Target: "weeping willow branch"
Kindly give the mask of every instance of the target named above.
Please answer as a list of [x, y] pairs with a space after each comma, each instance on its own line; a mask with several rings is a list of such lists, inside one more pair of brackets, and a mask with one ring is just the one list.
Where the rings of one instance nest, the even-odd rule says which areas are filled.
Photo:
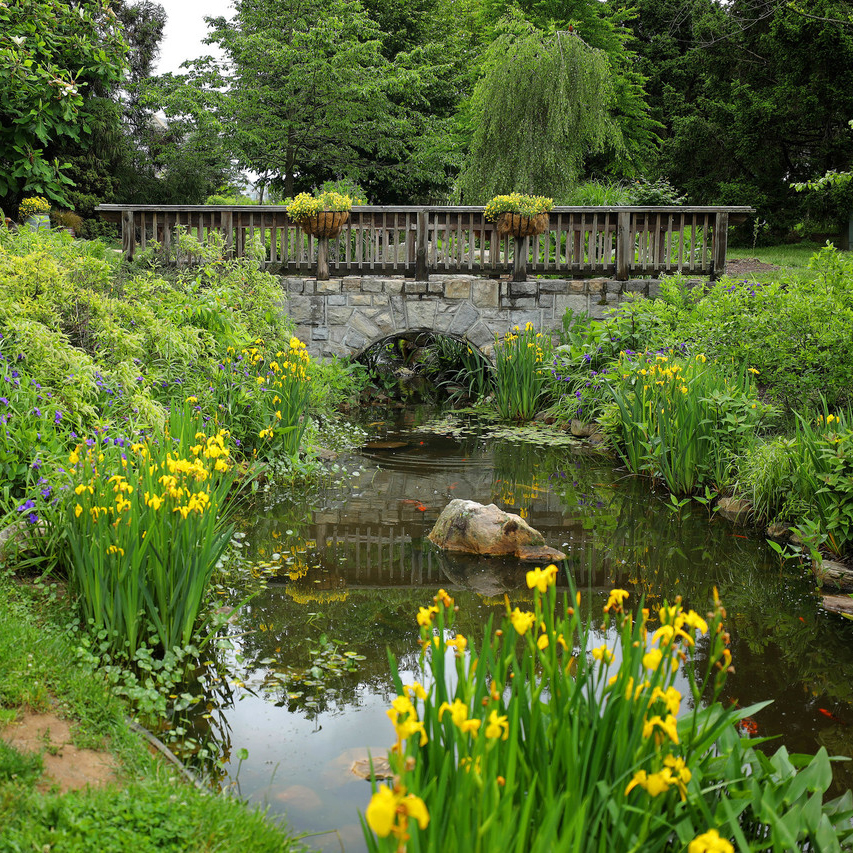
[[495, 194], [517, 191], [560, 198], [576, 183], [585, 155], [608, 147], [623, 148], [621, 132], [609, 113], [614, 95], [610, 64], [605, 53], [590, 47], [573, 33], [559, 32], [547, 34], [529, 24], [517, 22], [491, 44], [484, 58], [484, 73], [475, 88], [471, 103], [474, 132], [470, 154], [460, 177], [460, 186], [465, 203], [483, 203]]

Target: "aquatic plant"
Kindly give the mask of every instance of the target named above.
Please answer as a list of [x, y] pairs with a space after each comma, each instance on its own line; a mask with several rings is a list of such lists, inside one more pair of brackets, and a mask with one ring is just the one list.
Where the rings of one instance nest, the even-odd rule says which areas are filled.
[[292, 457], [298, 455], [303, 435], [308, 424], [307, 409], [309, 399], [312, 364], [304, 343], [292, 335], [287, 349], [267, 350], [262, 339], [257, 339], [238, 353], [234, 347], [229, 347], [216, 383], [209, 388], [209, 399], [221, 421], [236, 426], [243, 437], [242, 447], [243, 453], [253, 453], [256, 457], [267, 458], [280, 454]]
[[549, 357], [551, 345], [548, 338], [534, 329], [532, 323], [527, 323], [523, 331], [517, 326], [502, 339], [496, 339], [495, 348], [495, 404], [501, 419], [524, 421], [529, 420], [534, 416], [546, 390], [546, 370], [544, 363]]
[[798, 414], [790, 468], [791, 492], [788, 497], [789, 514], [791, 509], [803, 511], [814, 517], [814, 525], [822, 543], [834, 554], [842, 554], [848, 549], [853, 538], [853, 420], [849, 411], [830, 413], [823, 400], [823, 412], [813, 420]]
[[201, 615], [212, 573], [232, 534], [228, 524], [228, 497], [236, 477], [226, 432], [205, 433], [189, 405], [171, 418], [171, 431], [160, 439], [129, 440], [102, 432], [79, 443], [69, 456], [70, 484], [65, 526], [71, 557], [71, 581], [82, 617], [108, 647], [131, 658], [151, 634], [164, 651], [191, 643], [205, 620]]
[[[835, 850], [852, 836], [853, 794], [823, 802], [832, 779], [830, 761], [824, 748], [813, 758], [789, 755], [783, 747], [770, 758], [737, 732], [736, 724], [764, 707], [726, 708], [718, 702], [731, 662], [724, 608], [717, 598], [707, 619], [675, 602], [658, 609], [659, 628], [652, 630], [649, 610], [628, 611], [626, 590], [613, 589], [603, 609], [608, 641], [594, 646], [589, 622], [581, 621], [581, 595], [573, 590], [558, 603], [555, 583], [557, 566], [527, 572], [527, 584], [534, 592], [533, 611], [507, 608], [498, 630], [488, 627], [480, 649], [454, 629], [455, 601], [443, 590], [417, 614], [427, 683], [404, 684], [391, 658], [397, 694], [388, 711], [397, 738], [388, 758], [395, 774], [392, 784], [377, 784], [361, 825], [370, 851], [567, 851], [642, 850], [734, 851], [733, 840], [740, 849], [796, 849]], [[676, 678], [687, 685], [687, 697], [676, 687]]]
[[662, 479], [669, 490], [677, 495], [688, 495], [707, 484], [720, 490], [729, 480], [735, 459], [752, 437], [761, 419], [773, 410], [758, 400], [752, 380], [753, 371], [744, 365], [731, 373], [701, 354], [690, 359], [659, 352], [634, 355], [623, 354], [616, 366], [614, 375], [606, 384], [618, 408], [619, 441], [617, 449], [626, 466], [634, 473]]

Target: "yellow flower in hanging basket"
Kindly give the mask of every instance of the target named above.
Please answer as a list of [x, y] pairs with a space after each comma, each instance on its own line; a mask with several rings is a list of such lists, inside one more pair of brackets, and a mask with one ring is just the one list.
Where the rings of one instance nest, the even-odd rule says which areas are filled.
[[348, 219], [353, 201], [350, 196], [331, 191], [321, 193], [317, 196], [312, 196], [307, 193], [301, 193], [286, 207], [288, 215], [308, 233], [318, 237], [336, 237]]
[[508, 195], [500, 195], [492, 198], [485, 208], [484, 215], [487, 220], [496, 221], [499, 235], [511, 234], [520, 238], [542, 233], [547, 229], [549, 221], [548, 213], [553, 207], [553, 199], [545, 197], [527, 195], [515, 192]]
[[48, 214], [51, 206], [48, 200], [43, 197], [38, 196], [23, 199], [19, 206], [19, 219], [25, 220], [32, 216]]

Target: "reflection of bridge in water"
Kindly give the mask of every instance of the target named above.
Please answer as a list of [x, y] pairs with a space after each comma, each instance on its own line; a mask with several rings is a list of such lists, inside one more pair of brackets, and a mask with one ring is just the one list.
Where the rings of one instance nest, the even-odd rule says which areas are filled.
[[[373, 457], [383, 466], [373, 472], [371, 481], [313, 511], [310, 524], [301, 531], [301, 536], [314, 541], [311, 557], [323, 570], [293, 581], [304, 589], [327, 590], [461, 586], [490, 596], [525, 587], [525, 573], [532, 565], [509, 559], [443, 554], [426, 539], [442, 509], [455, 497], [490, 504], [520, 515], [543, 534], [546, 544], [567, 553], [569, 568], [577, 585], [610, 583], [625, 578], [628, 567], [621, 558], [634, 539], [634, 524], [624, 524], [624, 533], [613, 532], [605, 542], [590, 530], [590, 506], [573, 505], [562, 500], [550, 477], [564, 476], [559, 466], [546, 465], [526, 477], [513, 478], [512, 466], [527, 450], [513, 447], [509, 456], [496, 457], [490, 448], [466, 446], [471, 455], [450, 457], [436, 445], [451, 444], [458, 455], [459, 441], [432, 437], [424, 448], [416, 438], [397, 453]], [[572, 477], [578, 459], [564, 452], [567, 476]], [[276, 522], [273, 516], [258, 525], [275, 531]], [[607, 479], [608, 474], [602, 471], [594, 479]], [[606, 506], [593, 511], [608, 514]], [[536, 459], [544, 461], [539, 450]]]
[[[510, 558], [494, 558], [442, 553], [425, 538], [435, 519], [401, 519], [399, 524], [351, 522], [333, 518], [334, 513], [316, 513], [314, 531], [317, 550], [324, 565], [339, 585], [350, 589], [384, 587], [413, 587], [457, 584], [491, 596], [524, 585], [524, 573], [532, 566]], [[609, 562], [609, 549], [602, 549], [593, 535], [582, 527], [582, 523], [563, 514], [535, 512], [530, 522], [544, 535], [546, 542], [564, 551], [576, 583], [583, 584], [600, 575]]]

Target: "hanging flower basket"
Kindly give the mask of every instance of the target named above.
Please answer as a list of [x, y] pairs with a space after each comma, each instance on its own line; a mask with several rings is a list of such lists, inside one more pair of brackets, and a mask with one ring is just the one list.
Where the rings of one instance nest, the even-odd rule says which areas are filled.
[[[330, 190], [313, 197], [307, 193], [301, 193], [287, 205], [287, 213], [305, 232], [316, 237], [334, 238], [338, 236], [344, 224], [348, 221], [353, 200], [350, 196]], [[356, 199], [356, 203], [362, 204], [361, 199]]]
[[322, 211], [297, 221], [299, 226], [307, 233], [317, 237], [324, 237], [333, 238], [339, 235], [343, 227], [349, 219], [349, 211]]
[[540, 196], [532, 196], [515, 192], [508, 195], [499, 195], [491, 199], [484, 209], [484, 219], [496, 222], [498, 234], [502, 237], [510, 234], [518, 238], [522, 238], [544, 233], [549, 227], [549, 212], [553, 206], [553, 199]]
[[535, 216], [526, 216], [515, 213], [503, 213], [498, 216], [497, 223], [497, 229], [500, 236], [512, 235], [518, 238], [522, 238], [542, 234], [548, 229], [549, 221], [549, 213], [542, 213]]

